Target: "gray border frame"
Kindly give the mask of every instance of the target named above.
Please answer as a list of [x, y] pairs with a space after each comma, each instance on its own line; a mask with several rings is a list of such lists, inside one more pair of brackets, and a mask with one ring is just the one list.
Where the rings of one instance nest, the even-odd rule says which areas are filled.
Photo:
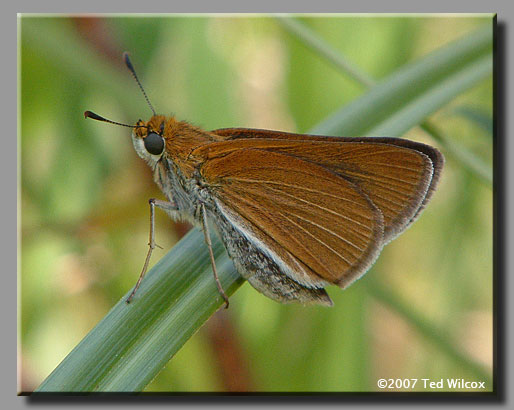
[[[514, 144], [508, 139], [510, 127], [508, 103], [513, 94], [513, 86], [507, 75], [512, 69], [512, 53], [508, 54], [512, 33], [509, 29], [514, 18], [513, 5], [506, 0], [490, 0], [486, 3], [478, 0], [469, 0], [465, 3], [454, 0], [433, 0], [428, 3], [405, 0], [391, 0], [384, 2], [365, 0], [343, 4], [332, 0], [302, 1], [287, 0], [279, 3], [266, 0], [246, 4], [235, 0], [211, 2], [193, 0], [174, 4], [164, 0], [134, 4], [120, 3], [107, 4], [96, 0], [72, 4], [59, 0], [48, 0], [42, 3], [30, 2], [12, 3], [2, 8], [2, 37], [6, 56], [16, 56], [16, 58], [6, 58], [3, 65], [8, 71], [1, 76], [5, 91], [2, 95], [5, 124], [9, 130], [14, 122], [6, 119], [17, 118], [17, 108], [13, 103], [13, 99], [17, 99], [17, 84], [11, 79], [18, 74], [13, 62], [17, 62], [17, 45], [10, 41], [17, 33], [15, 17], [18, 12], [66, 13], [101, 12], [160, 12], [164, 11], [178, 13], [276, 12], [325, 13], [341, 12], [354, 13], [421, 13], [498, 12], [499, 33], [497, 53], [495, 72], [497, 84], [496, 105], [496, 122], [495, 205], [495, 246], [497, 290], [496, 330], [500, 349], [496, 350], [497, 358], [504, 369], [497, 374], [501, 396], [497, 399], [473, 396], [442, 396], [432, 402], [412, 396], [391, 395], [391, 401], [383, 395], [307, 397], [284, 400], [279, 397], [218, 397], [206, 396], [196, 399], [192, 396], [185, 398], [173, 396], [164, 400], [148, 396], [138, 399], [126, 397], [120, 400], [114, 397], [101, 398], [71, 397], [60, 400], [34, 400], [23, 397], [16, 397], [16, 380], [13, 376], [13, 371], [16, 367], [16, 355], [13, 351], [17, 335], [17, 318], [12, 310], [16, 303], [15, 291], [3, 292], [1, 300], [2, 324], [6, 325], [6, 337], [2, 338], [2, 395], [5, 408], [16, 409], [31, 406], [56, 406], [67, 408], [76, 403], [85, 408], [101, 408], [114, 405], [137, 407], [155, 403], [167, 406], [172, 406], [245, 405], [267, 406], [275, 404], [315, 406], [322, 402], [329, 404], [364, 404], [368, 406], [404, 401], [410, 405], [423, 404], [425, 408], [439, 408], [461, 403], [465, 405], [475, 402], [482, 406], [507, 406], [514, 401], [509, 377], [514, 369], [514, 359], [508, 348], [514, 344], [512, 320], [514, 305], [509, 296], [514, 294], [514, 281], [508, 272], [514, 272], [514, 254], [510, 253], [510, 241], [514, 226], [507, 210], [514, 209], [512, 176], [513, 172]], [[3, 186], [7, 188], [6, 195], [9, 199], [2, 211], [2, 254], [10, 256], [4, 269], [5, 289], [11, 290], [17, 286], [16, 272], [17, 261], [12, 255], [17, 255], [17, 242], [11, 238], [17, 237], [17, 219], [10, 214], [12, 207], [10, 197], [18, 200], [17, 179], [12, 178], [14, 168], [18, 169], [17, 141], [11, 136], [18, 131], [14, 130], [4, 136], [7, 146], [2, 149], [1, 173]], [[10, 334], [15, 335], [12, 345]]]

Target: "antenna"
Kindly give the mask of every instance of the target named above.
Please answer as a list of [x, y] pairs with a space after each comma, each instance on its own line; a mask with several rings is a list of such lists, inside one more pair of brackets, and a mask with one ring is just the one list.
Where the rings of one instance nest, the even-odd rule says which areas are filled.
[[141, 90], [148, 104], [154, 115], [157, 115], [140, 81], [139, 80], [134, 68], [129, 58], [129, 54], [126, 52], [124, 52], [123, 55], [124, 60], [127, 67], [130, 71], [135, 79]]
[[84, 113], [84, 117], [87, 118], [92, 118], [92, 119], [100, 121], [122, 126], [132, 128], [148, 128], [147, 126], [143, 125], [130, 125], [117, 122], [110, 120], [109, 120], [94, 113], [90, 111], [85, 111]]

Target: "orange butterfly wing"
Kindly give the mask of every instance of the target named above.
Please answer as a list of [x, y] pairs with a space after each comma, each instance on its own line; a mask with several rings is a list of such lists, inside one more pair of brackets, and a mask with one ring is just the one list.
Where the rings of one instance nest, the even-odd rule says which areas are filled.
[[266, 252], [280, 263], [285, 273], [299, 283], [309, 287], [322, 287], [327, 281], [345, 287], [366, 272], [377, 257], [383, 245], [400, 233], [413, 221], [425, 206], [436, 185], [444, 159], [438, 151], [426, 145], [394, 138], [344, 138], [311, 136], [250, 129], [226, 129], [213, 132], [219, 141], [199, 147], [190, 154], [203, 162], [200, 172], [227, 218]]
[[[223, 129], [212, 132], [227, 139], [228, 146], [251, 147], [258, 148], [293, 156], [322, 166], [338, 174], [359, 186], [382, 212], [384, 219], [384, 242], [387, 243], [403, 231], [417, 218], [428, 202], [437, 185], [444, 162], [444, 158], [438, 150], [424, 144], [397, 138], [376, 138], [364, 137], [358, 138], [314, 136], [253, 129]], [[233, 145], [228, 141], [236, 141]]]

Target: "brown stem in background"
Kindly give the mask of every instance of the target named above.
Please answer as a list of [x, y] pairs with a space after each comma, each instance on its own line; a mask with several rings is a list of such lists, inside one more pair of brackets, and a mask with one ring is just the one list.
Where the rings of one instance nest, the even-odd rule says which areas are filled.
[[121, 45], [116, 40], [114, 34], [107, 23], [105, 18], [89, 17], [77, 17], [72, 19], [77, 31], [83, 39], [90, 43], [93, 48], [110, 60], [118, 65], [122, 54]]
[[243, 348], [242, 344], [236, 333], [229, 312], [221, 310], [210, 318], [205, 327], [205, 333], [209, 341], [220, 372], [222, 386], [224, 391], [231, 392], [249, 392], [255, 390], [252, 380], [246, 353]]

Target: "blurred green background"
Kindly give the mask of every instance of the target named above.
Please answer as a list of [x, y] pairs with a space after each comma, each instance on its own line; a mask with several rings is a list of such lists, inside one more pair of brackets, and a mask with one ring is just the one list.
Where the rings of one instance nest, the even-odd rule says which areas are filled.
[[[131, 124], [152, 115], [133, 79], [122, 63], [121, 54], [127, 50], [156, 110], [191, 122], [206, 129], [248, 127], [306, 132], [346, 103], [365, 93], [365, 88], [335, 68], [288, 31], [275, 18], [226, 16], [56, 17], [23, 16], [19, 21], [19, 55], [21, 263], [19, 285], [19, 390], [32, 392], [135, 282], [146, 254], [148, 237], [148, 198], [164, 198], [153, 182], [149, 169], [133, 150], [128, 129], [84, 120], [83, 111], [91, 110], [110, 119]], [[378, 378], [461, 378], [484, 381], [492, 389], [493, 328], [492, 269], [492, 187], [448, 155], [441, 183], [424, 215], [404, 234], [386, 247], [374, 267], [360, 280], [344, 292], [335, 287], [328, 290], [336, 306], [330, 308], [281, 305], [266, 298], [246, 283], [231, 299], [231, 308], [215, 314], [147, 387], [146, 391], [377, 391]], [[302, 17], [297, 19], [376, 80], [483, 25], [492, 24], [491, 16], [372, 16]], [[455, 144], [492, 166], [492, 78], [487, 78], [429, 118]], [[189, 229], [157, 212], [157, 241], [164, 249], [154, 251], [154, 263]], [[405, 137], [439, 146], [419, 129], [412, 129]]]

